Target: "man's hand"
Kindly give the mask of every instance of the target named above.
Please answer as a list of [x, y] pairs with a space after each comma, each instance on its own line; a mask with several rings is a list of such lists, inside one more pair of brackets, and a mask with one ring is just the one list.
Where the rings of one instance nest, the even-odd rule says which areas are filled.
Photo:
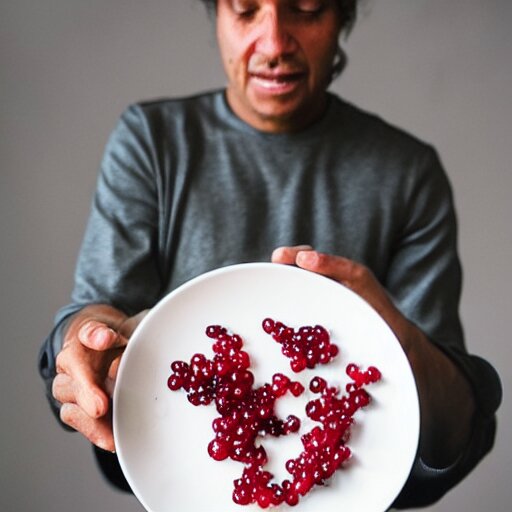
[[429, 341], [426, 335], [403, 315], [393, 303], [385, 289], [366, 266], [345, 258], [318, 252], [309, 246], [279, 247], [272, 253], [272, 262], [293, 265], [331, 278], [346, 286], [367, 301], [389, 325], [402, 346], [409, 360], [417, 385], [422, 419], [421, 423], [420, 452], [424, 461], [434, 467], [444, 467], [452, 463], [460, 454], [469, 440], [475, 405], [473, 393], [468, 382], [457, 367], [442, 351]]
[[119, 310], [107, 305], [92, 305], [86, 307], [74, 316], [69, 323], [61, 352], [57, 355], [56, 362], [57, 374], [53, 382], [52, 392], [55, 399], [62, 403], [60, 415], [62, 421], [81, 433], [94, 444], [103, 449], [110, 451], [115, 450], [112, 428], [112, 421], [110, 404], [120, 359], [130, 336], [146, 312], [141, 313], [133, 317], [128, 317]]
[[309, 246], [279, 247], [272, 253], [272, 262], [295, 265], [299, 267], [328, 277], [346, 286], [367, 301], [379, 314], [391, 328], [407, 352], [409, 348], [407, 332], [412, 326], [394, 305], [385, 289], [367, 267], [347, 258], [321, 253], [314, 250]]

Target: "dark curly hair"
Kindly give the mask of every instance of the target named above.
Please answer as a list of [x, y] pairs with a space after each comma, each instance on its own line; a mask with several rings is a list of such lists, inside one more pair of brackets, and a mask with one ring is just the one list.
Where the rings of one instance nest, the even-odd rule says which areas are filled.
[[[358, 0], [336, 0], [342, 14], [342, 27], [344, 32], [348, 34], [352, 28], [356, 20], [357, 16], [357, 10]], [[200, 0], [206, 7], [209, 13], [214, 14], [216, 9], [217, 0]]]

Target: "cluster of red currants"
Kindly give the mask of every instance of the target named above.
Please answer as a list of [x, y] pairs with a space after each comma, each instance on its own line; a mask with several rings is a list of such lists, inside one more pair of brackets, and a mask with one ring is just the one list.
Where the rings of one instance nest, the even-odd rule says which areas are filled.
[[327, 364], [340, 353], [337, 345], [331, 343], [329, 333], [324, 327], [319, 325], [313, 326], [303, 326], [296, 330], [278, 321], [277, 322], [267, 317], [262, 324], [263, 329], [267, 334], [271, 335], [274, 340], [281, 344], [281, 350], [283, 355], [290, 359], [290, 366], [293, 371], [297, 373], [307, 368], [312, 369], [318, 364]]
[[[215, 436], [208, 446], [208, 453], [214, 460], [221, 461], [228, 458], [245, 464], [242, 477], [234, 481], [233, 502], [242, 505], [256, 503], [262, 508], [286, 503], [292, 507], [316, 485], [323, 485], [350, 455], [350, 449], [346, 446], [354, 413], [369, 403], [370, 398], [363, 386], [380, 380], [380, 372], [374, 366], [362, 371], [353, 364], [347, 366], [347, 373], [352, 380], [346, 387], [347, 395], [341, 397], [338, 388], [328, 386], [325, 380], [317, 376], [311, 380], [309, 388], [312, 393], [319, 394], [319, 398], [309, 401], [306, 406], [306, 416], [321, 424], [301, 437], [303, 450], [298, 457], [287, 461], [286, 468], [291, 477], [278, 484], [272, 481], [274, 475], [263, 469], [268, 461], [265, 449], [257, 441], [257, 437], [288, 435], [299, 431], [302, 422], [296, 416], [290, 415], [284, 421], [275, 415], [275, 401], [289, 392], [297, 398], [305, 391], [303, 385], [280, 373], [273, 374], [272, 382], [254, 388], [254, 377], [249, 368], [251, 363], [249, 355], [243, 349], [243, 339], [238, 335], [229, 333], [224, 327], [213, 325], [206, 328], [206, 335], [213, 340], [214, 359], [208, 359], [202, 354], [194, 354], [189, 363], [175, 360], [171, 365], [172, 373], [167, 382], [172, 391], [186, 390], [188, 400], [194, 405], [207, 405], [214, 402], [219, 416], [211, 423]], [[293, 367], [294, 360], [304, 362], [304, 367], [313, 368], [316, 364], [329, 362], [338, 352], [337, 346], [330, 343], [329, 333], [321, 326], [303, 327], [296, 331], [279, 323], [265, 318], [262, 329], [283, 345], [292, 360], [292, 369], [297, 372], [302, 370]], [[292, 347], [301, 347], [300, 351]]]

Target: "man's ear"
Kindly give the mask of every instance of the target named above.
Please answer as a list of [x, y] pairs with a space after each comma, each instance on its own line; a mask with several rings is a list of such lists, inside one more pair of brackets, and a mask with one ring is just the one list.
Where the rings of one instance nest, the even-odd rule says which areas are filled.
[[345, 69], [348, 62], [348, 56], [339, 43], [338, 44], [333, 64], [331, 76], [331, 81], [334, 81], [343, 71]]

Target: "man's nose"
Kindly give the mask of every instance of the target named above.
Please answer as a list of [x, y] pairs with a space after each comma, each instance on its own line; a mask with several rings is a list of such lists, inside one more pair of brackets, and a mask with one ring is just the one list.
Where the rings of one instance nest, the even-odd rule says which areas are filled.
[[262, 18], [256, 48], [258, 52], [263, 54], [268, 58], [274, 58], [295, 52], [297, 45], [289, 26], [284, 18], [276, 11], [266, 13]]

